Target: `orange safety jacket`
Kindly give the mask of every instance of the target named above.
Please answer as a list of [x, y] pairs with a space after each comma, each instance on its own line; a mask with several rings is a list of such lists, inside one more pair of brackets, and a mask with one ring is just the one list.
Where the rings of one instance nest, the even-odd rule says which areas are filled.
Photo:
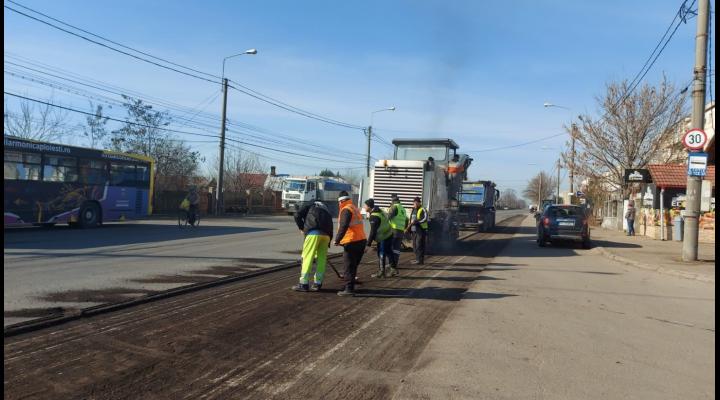
[[358, 208], [352, 203], [352, 200], [347, 200], [340, 203], [340, 210], [338, 220], [339, 221], [344, 210], [350, 210], [352, 217], [349, 226], [344, 236], [339, 243], [342, 245], [367, 239], [366, 238], [362, 218]]

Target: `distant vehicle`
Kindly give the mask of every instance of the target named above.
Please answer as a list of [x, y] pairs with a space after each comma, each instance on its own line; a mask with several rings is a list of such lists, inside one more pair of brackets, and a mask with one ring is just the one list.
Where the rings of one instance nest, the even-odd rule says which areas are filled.
[[588, 249], [591, 247], [590, 229], [588, 223], [588, 218], [583, 207], [572, 205], [550, 205], [539, 215], [537, 227], [537, 242], [540, 247], [544, 247], [549, 242], [553, 244], [560, 241], [571, 241], [582, 244], [583, 248]]
[[494, 228], [496, 217], [496, 202], [499, 198], [499, 192], [495, 187], [495, 183], [488, 181], [476, 181], [474, 182], [463, 182], [458, 198], [459, 211], [458, 212], [458, 221], [461, 228], [466, 228], [470, 227], [479, 231], [488, 231]]
[[529, 206], [529, 213], [532, 214], [536, 212], [537, 210], [537, 206], [533, 204]]
[[304, 206], [316, 201], [321, 201], [328, 207], [332, 215], [338, 215], [338, 204], [337, 200], [341, 191], [346, 191], [352, 193], [352, 185], [339, 178], [332, 178], [317, 176], [309, 177], [285, 177], [282, 189], [282, 206], [288, 214], [292, 215]]
[[509, 210], [509, 207], [506, 206], [501, 209], [505, 210]]
[[6, 227], [33, 225], [51, 226], [60, 223], [87, 228], [94, 227], [104, 222], [145, 217], [152, 213], [153, 171], [153, 160], [145, 156], [34, 141], [5, 135], [4, 140], [4, 223]]

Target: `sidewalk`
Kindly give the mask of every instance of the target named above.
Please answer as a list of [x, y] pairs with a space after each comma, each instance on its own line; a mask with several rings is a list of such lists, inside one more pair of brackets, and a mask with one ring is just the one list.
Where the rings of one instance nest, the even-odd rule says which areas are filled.
[[598, 252], [606, 257], [625, 264], [666, 274], [711, 283], [715, 283], [715, 244], [699, 243], [698, 257], [700, 261], [694, 262], [681, 262], [682, 242], [674, 241], [661, 241], [642, 236], [627, 236], [624, 232], [602, 228], [591, 229], [594, 247]]

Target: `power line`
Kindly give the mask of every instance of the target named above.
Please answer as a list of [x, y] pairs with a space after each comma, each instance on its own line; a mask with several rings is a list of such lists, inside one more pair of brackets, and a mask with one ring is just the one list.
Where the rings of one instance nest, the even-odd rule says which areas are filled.
[[287, 106], [282, 103], [269, 100], [244, 89], [243, 89], [231, 85], [227, 86], [244, 94], [287, 111], [312, 119], [334, 125], [347, 128], [360, 130], [365, 128], [359, 126], [337, 121], [311, 113], [305, 111], [301, 109], [291, 106]]
[[472, 150], [466, 152], [468, 153], [476, 153], [494, 151], [520, 147], [547, 140], [557, 137], [566, 135], [566, 133], [562, 133], [540, 138], [535, 140], [512, 145], [498, 147], [479, 150]]
[[[363, 129], [360, 126], [339, 121], [310, 112], [288, 104], [261, 93], [255, 90], [233, 81], [239, 87], [229, 86], [244, 94], [259, 100], [290, 112], [323, 122], [351, 129]], [[21, 15], [87, 41], [147, 63], [192, 77], [202, 80], [217, 84], [219, 82], [177, 69], [133, 54], [71, 31], [8, 6], [4, 4], [4, 7]], [[218, 77], [215, 75], [209, 74], [159, 58], [107, 39], [101, 36], [67, 23], [19, 4], [13, 1], [7, 0], [35, 13], [72, 28], [117, 45], [136, 52], [188, 70], [194, 71], [209, 76]]]
[[[629, 85], [628, 89], [625, 94], [621, 97], [619, 101], [615, 103], [612, 109], [614, 109], [620, 104], [626, 100], [639, 85], [658, 59], [681, 25], [688, 20], [684, 19], [691, 8], [695, 5], [696, 0], [694, 0], [686, 10], [684, 6], [688, 0], [684, 0], [673, 21], [668, 28], [668, 30], [671, 28], [675, 20], [679, 17], [680, 19], [670, 35], [667, 38], [660, 49], [654, 57], [653, 55], [667, 34], [667, 30], [656, 47], [653, 51], [643, 67], [638, 73], [643, 72], [639, 78]], [[649, 58], [653, 58], [652, 61], [648, 64]]]
[[[136, 126], [160, 130], [170, 132], [204, 137], [219, 138], [219, 136], [178, 130], [137, 123], [125, 120], [122, 120], [110, 117], [103, 117], [108, 120]], [[246, 142], [239, 140], [230, 138], [226, 138], [226, 140], [241, 144], [260, 148], [285, 154], [311, 158], [319, 160], [337, 162], [347, 163], [347, 160], [339, 160], [307, 155], [299, 153], [281, 150]], [[94, 116], [95, 114], [88, 112], [43, 101], [5, 91], [4, 94], [18, 98], [77, 113], [87, 115]], [[351, 164], [360, 164], [359, 163], [348, 163]]]
[[220, 79], [221, 77], [178, 64], [173, 62], [136, 49], [122, 44], [102, 36], [96, 34], [65, 22], [31, 8], [30, 8], [12, 0], [7, 0], [8, 2], [24, 9], [71, 28], [105, 41], [121, 47], [149, 57], [166, 63], [178, 67], [204, 75]]
[[106, 48], [131, 57], [154, 65], [159, 67], [202, 80], [216, 84], [220, 83], [219, 82], [209, 79], [171, 67], [147, 59], [125, 51], [121, 50], [98, 41], [76, 33], [51, 23], [22, 12], [6, 5], [4, 5], [5, 8], [31, 19], [49, 26], [61, 31]]
[[[156, 103], [184, 113], [196, 113], [192, 118], [188, 118], [168, 113], [175, 119], [181, 120], [182, 127], [191, 123], [198, 129], [219, 129], [219, 126], [192, 121], [197, 116], [201, 114], [202, 110], [189, 109], [163, 100], [150, 101], [142, 98], [150, 96], [118, 87], [114, 90], [106, 89], [113, 86], [99, 81], [95, 84], [91, 84], [27, 66], [9, 61], [5, 61], [5, 63], [42, 74], [119, 96], [124, 96], [124, 92], [131, 93], [135, 97], [151, 103]], [[326, 151], [346, 154], [350, 157], [364, 157], [366, 155], [328, 147], [297, 138], [244, 123], [236, 123], [229, 121], [228, 125], [237, 126], [266, 135], [278, 136], [286, 140], [282, 141], [271, 139], [267, 139], [237, 131], [242, 134], [252, 136], [261, 140], [273, 142], [282, 145], [296, 147], [312, 147]], [[64, 91], [99, 101], [103, 101], [122, 106], [123, 103], [106, 97], [106, 100], [99, 99], [93, 95], [81, 94], [78, 89], [69, 86], [61, 87], [61, 83], [42, 81], [42, 78], [35, 79], [19, 76], [20, 78], [29, 80]], [[206, 118], [216, 120], [218, 116], [203, 116]], [[89, 81], [93, 80], [77, 75], [79, 79]], [[39, 65], [43, 68], [53, 69], [46, 65]], [[60, 70], [59, 72], [64, 74], [69, 72]], [[205, 128], [197, 128], [198, 123]], [[8, 74], [15, 75], [15, 74], [6, 70]], [[200, 104], [207, 102], [203, 100]], [[11, 58], [16, 58], [10, 55]]]

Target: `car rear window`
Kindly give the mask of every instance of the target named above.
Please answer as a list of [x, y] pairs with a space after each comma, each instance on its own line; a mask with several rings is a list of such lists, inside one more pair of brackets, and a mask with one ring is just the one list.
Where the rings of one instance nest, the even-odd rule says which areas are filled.
[[582, 209], [578, 207], [550, 207], [547, 211], [550, 216], [557, 217], [582, 217], [583, 215]]

